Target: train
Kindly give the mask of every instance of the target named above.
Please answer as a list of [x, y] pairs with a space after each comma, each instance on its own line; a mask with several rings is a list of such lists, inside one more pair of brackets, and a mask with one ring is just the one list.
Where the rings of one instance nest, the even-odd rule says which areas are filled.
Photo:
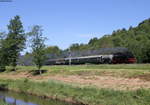
[[[93, 55], [79, 56], [72, 56], [64, 58], [50, 59], [46, 61], [45, 65], [69, 65], [73, 64], [71, 65], [87, 64], [118, 64], [125, 63], [129, 64], [132, 63], [136, 63], [136, 59], [132, 53], [126, 49], [127, 50], [121, 50], [118, 48], [114, 49], [102, 49], [98, 54], [94, 55], [93, 53]], [[99, 53], [101, 52], [102, 52], [104, 53]]]

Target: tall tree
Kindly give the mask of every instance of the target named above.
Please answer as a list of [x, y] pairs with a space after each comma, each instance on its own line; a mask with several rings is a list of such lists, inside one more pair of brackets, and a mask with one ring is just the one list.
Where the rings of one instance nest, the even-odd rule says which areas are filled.
[[41, 27], [42, 26], [35, 25], [32, 29], [30, 33], [30, 35], [32, 38], [31, 39], [32, 43], [31, 48], [32, 46], [33, 61], [37, 67], [41, 75], [41, 68], [43, 65], [46, 59], [45, 48], [45, 43], [44, 45], [45, 38], [43, 36], [42, 31], [43, 31]]
[[8, 26], [8, 35], [5, 41], [5, 45], [6, 45], [8, 50], [7, 51], [6, 53], [8, 54], [8, 60], [10, 64], [13, 68], [13, 70], [15, 70], [17, 65], [17, 60], [20, 53], [24, 48], [25, 47], [25, 43], [26, 39], [22, 23], [19, 16], [15, 16], [14, 18], [10, 20], [10, 22]]

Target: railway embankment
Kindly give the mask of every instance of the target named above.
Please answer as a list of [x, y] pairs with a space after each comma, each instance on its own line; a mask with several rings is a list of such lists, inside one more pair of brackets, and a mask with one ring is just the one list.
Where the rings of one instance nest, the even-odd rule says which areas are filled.
[[7, 89], [13, 91], [26, 93], [46, 98], [50, 98], [69, 102], [78, 104], [93, 105], [145, 105], [149, 105], [150, 101], [149, 99], [150, 95], [150, 80], [149, 82], [150, 74], [150, 66], [149, 64], [141, 65], [133, 64], [135, 65], [91, 65], [69, 66], [58, 66], [44, 67], [43, 70], [47, 70], [46, 72], [41, 75], [36, 74], [34, 70], [36, 69], [33, 67], [19, 67], [18, 66], [17, 71], [13, 72], [8, 69], [9, 70], [2, 73], [0, 73], [0, 88], [3, 89]]

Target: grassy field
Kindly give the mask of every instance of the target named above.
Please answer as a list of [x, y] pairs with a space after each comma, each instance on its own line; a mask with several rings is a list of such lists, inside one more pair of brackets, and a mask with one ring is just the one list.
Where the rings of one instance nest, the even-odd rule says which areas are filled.
[[[108, 75], [108, 74], [112, 76], [129, 77], [127, 78], [139, 76], [143, 75], [150, 75], [150, 64], [120, 64], [116, 65], [80, 65], [64, 66], [45, 66], [41, 69], [46, 70], [48, 71], [42, 75], [58, 75], [56, 74], [63, 75]], [[35, 68], [37, 67], [29, 66], [18, 66], [17, 68], [17, 72], [21, 72], [26, 71], [31, 72], [37, 69]], [[146, 76], [148, 77], [150, 76]], [[148, 79], [150, 78], [146, 78]]]
[[150, 93], [150, 64], [122, 64], [118, 65], [84, 65], [62, 66], [45, 66], [41, 69], [47, 71], [41, 75], [35, 75], [36, 71], [35, 73], [36, 68], [32, 66], [19, 66], [17, 67], [17, 71], [14, 72], [10, 71], [10, 67], [7, 68], [7, 71], [0, 73], [0, 86], [2, 86], [11, 90], [28, 93], [40, 96], [63, 100], [67, 101], [83, 103], [89, 105], [150, 105], [150, 99], [149, 101]]
[[[104, 69], [116, 69], [114, 70], [120, 69], [135, 70], [150, 70], [150, 64], [118, 64], [112, 65], [114, 64], [110, 65], [112, 64], [102, 64], [98, 65], [70, 65], [72, 66], [65, 65], [49, 66], [44, 66], [43, 69], [50, 70], [54, 70], [58, 71], [56, 70], [61, 70], [61, 69], [69, 71], [76, 70], [89, 70], [93, 69], [91, 70]], [[36, 69], [36, 67], [30, 66], [18, 66], [18, 70], [31, 70]]]

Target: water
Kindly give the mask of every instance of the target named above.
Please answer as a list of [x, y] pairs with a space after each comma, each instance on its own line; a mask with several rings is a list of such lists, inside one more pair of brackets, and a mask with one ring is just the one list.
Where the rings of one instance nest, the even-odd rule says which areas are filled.
[[4, 100], [3, 101], [9, 104], [16, 105], [76, 105], [78, 104], [74, 104], [63, 102], [61, 102], [56, 100], [46, 99], [35, 96], [25, 94], [13, 92], [7, 91], [0, 91], [0, 100]]

